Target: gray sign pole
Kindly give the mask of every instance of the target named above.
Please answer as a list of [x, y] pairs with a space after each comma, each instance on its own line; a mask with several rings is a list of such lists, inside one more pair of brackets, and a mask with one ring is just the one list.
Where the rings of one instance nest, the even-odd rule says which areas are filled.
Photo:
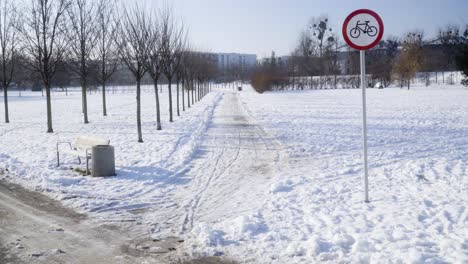
[[363, 128], [363, 152], [364, 174], [364, 188], [365, 194], [364, 201], [369, 204], [368, 178], [368, 158], [367, 147], [368, 149], [367, 142], [367, 126], [366, 103], [366, 87], [367, 87], [366, 83], [365, 60], [365, 51], [361, 49], [360, 54], [360, 63], [361, 77], [362, 99], [362, 106]]

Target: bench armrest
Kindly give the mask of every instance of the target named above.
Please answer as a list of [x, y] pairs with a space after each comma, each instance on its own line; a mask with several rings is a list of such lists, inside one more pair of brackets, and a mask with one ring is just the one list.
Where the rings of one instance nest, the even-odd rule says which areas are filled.
[[72, 148], [73, 150], [71, 143], [72, 142], [57, 142], [56, 147], [57, 152], [59, 152], [59, 145], [64, 144], [68, 144], [71, 150]]

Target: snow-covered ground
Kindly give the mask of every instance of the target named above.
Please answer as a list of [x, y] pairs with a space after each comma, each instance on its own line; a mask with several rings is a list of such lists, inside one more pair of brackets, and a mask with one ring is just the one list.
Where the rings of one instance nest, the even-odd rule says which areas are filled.
[[468, 198], [467, 162], [468, 146], [468, 90], [461, 87], [447, 86], [427, 88], [368, 90], [370, 188], [371, 204], [363, 204], [363, 180], [362, 176], [360, 90], [335, 90], [300, 92], [276, 92], [261, 94], [246, 91], [241, 93], [243, 105], [254, 118], [283, 144], [289, 159], [271, 182], [270, 193], [261, 209], [251, 214], [213, 224], [200, 225], [192, 234], [207, 246], [202, 250], [214, 252], [227, 250], [241, 259], [254, 259], [258, 263], [294, 263], [337, 262], [367, 263], [466, 263], [468, 259], [468, 213], [466, 209]]
[[[468, 181], [466, 176], [468, 147], [468, 90], [455, 86], [440, 86], [427, 88], [368, 90], [370, 188], [371, 204], [363, 203], [362, 178], [360, 90], [320, 90], [304, 92], [277, 92], [257, 94], [247, 87], [240, 93], [220, 89], [210, 94], [172, 123], [164, 122], [164, 131], [155, 131], [154, 96], [149, 86], [143, 94], [143, 145], [136, 142], [135, 103], [134, 92], [109, 94], [109, 117], [101, 117], [100, 94], [90, 95], [90, 124], [82, 124], [80, 95], [76, 92], [71, 96], [54, 93], [54, 134], [45, 134], [45, 103], [40, 94], [26, 93], [21, 97], [11, 96], [11, 125], [0, 124], [0, 168], [6, 168], [15, 176], [6, 179], [46, 193], [69, 206], [88, 213], [100, 222], [134, 220], [155, 237], [174, 235], [184, 237], [186, 253], [197, 255], [226, 255], [245, 263], [313, 263], [317, 262], [428, 263], [466, 263], [468, 259]], [[91, 134], [109, 138], [116, 149], [117, 178], [97, 179], [79, 176], [68, 168], [77, 166], [74, 158], [66, 158], [60, 168], [55, 168], [55, 142], [75, 139], [79, 134]], [[167, 121], [167, 100], [163, 100], [163, 121]]]
[[245, 106], [267, 131], [276, 135], [286, 147], [290, 160], [289, 165], [278, 175], [270, 197], [262, 210], [258, 212], [266, 228], [250, 242], [249, 249], [267, 258], [275, 259], [279, 263], [303, 263], [320, 261], [416, 263], [437, 263], [441, 262], [462, 263], [468, 261], [468, 213], [466, 209], [468, 198], [467, 162], [468, 110], [468, 90], [461, 87], [447, 86], [428, 88], [368, 90], [369, 155], [371, 204], [363, 203], [363, 181], [362, 176], [360, 90], [347, 90], [270, 93], [263, 94], [243, 93], [242, 100]]
[[[167, 91], [161, 94], [163, 131], [157, 131], [153, 87], [143, 87], [142, 100], [142, 116], [143, 144], [137, 142], [135, 90], [119, 87], [114, 95], [109, 88], [108, 101], [108, 117], [102, 117], [101, 93], [94, 93], [88, 96], [89, 116], [90, 124], [84, 124], [81, 112], [81, 96], [79, 90], [66, 97], [64, 93], [54, 93], [52, 102], [54, 134], [45, 134], [46, 128], [45, 99], [38, 92], [28, 92], [19, 97], [14, 93], [10, 98], [10, 124], [0, 124], [0, 167], [8, 169], [14, 175], [18, 175], [8, 180], [24, 185], [29, 188], [45, 192], [51, 197], [62, 200], [64, 204], [85, 212], [96, 212], [98, 216], [115, 216], [116, 212], [150, 206], [150, 196], [165, 196], [161, 192], [173, 185], [172, 176], [177, 174], [180, 166], [193, 155], [194, 146], [199, 143], [202, 134], [220, 97], [220, 93], [212, 93], [185, 111], [179, 119], [174, 111], [174, 123], [169, 123]], [[92, 135], [110, 139], [111, 144], [115, 147], [117, 172], [117, 176], [109, 179], [96, 179], [89, 177], [81, 177], [69, 168], [79, 168], [85, 169], [84, 165], [79, 166], [75, 157], [61, 156], [61, 167], [56, 168], [56, 142], [61, 141], [74, 141], [78, 135]]]

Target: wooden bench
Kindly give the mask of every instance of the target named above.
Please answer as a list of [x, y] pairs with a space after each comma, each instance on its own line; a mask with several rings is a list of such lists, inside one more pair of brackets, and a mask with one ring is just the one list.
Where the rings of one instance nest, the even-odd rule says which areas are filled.
[[[93, 146], [100, 145], [109, 145], [111, 140], [96, 137], [84, 136], [78, 136], [73, 148], [71, 142], [57, 142], [56, 148], [57, 152], [57, 167], [60, 166], [60, 153], [78, 157], [79, 164], [81, 164], [81, 158], [86, 159], [86, 174], [90, 173], [89, 172], [89, 160], [92, 159], [92, 153], [91, 151]], [[67, 149], [59, 149], [59, 145], [66, 144], [70, 147]]]

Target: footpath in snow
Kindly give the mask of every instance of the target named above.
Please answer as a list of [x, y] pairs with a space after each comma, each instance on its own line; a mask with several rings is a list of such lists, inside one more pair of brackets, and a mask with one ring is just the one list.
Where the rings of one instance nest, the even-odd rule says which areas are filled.
[[[264, 204], [268, 195], [272, 176], [283, 162], [281, 147], [273, 138], [269, 137], [246, 115], [241, 106], [237, 94], [232, 92], [224, 92], [222, 97], [202, 137], [201, 143], [195, 149], [193, 158], [185, 166], [178, 178], [180, 187], [167, 194], [164, 199], [167, 203], [152, 208], [145, 216], [145, 223], [154, 223], [153, 236], [177, 234], [189, 239], [186, 243], [189, 251], [196, 253], [201, 246], [201, 254], [208, 252], [203, 252], [205, 243], [210, 241], [210, 237], [205, 237], [205, 229], [212, 224], [226, 220], [243, 221], [253, 212], [257, 212]], [[243, 222], [233, 228], [239, 228], [239, 236], [245, 235]], [[233, 243], [238, 243], [239, 237], [220, 237], [219, 239], [231, 239]]]

